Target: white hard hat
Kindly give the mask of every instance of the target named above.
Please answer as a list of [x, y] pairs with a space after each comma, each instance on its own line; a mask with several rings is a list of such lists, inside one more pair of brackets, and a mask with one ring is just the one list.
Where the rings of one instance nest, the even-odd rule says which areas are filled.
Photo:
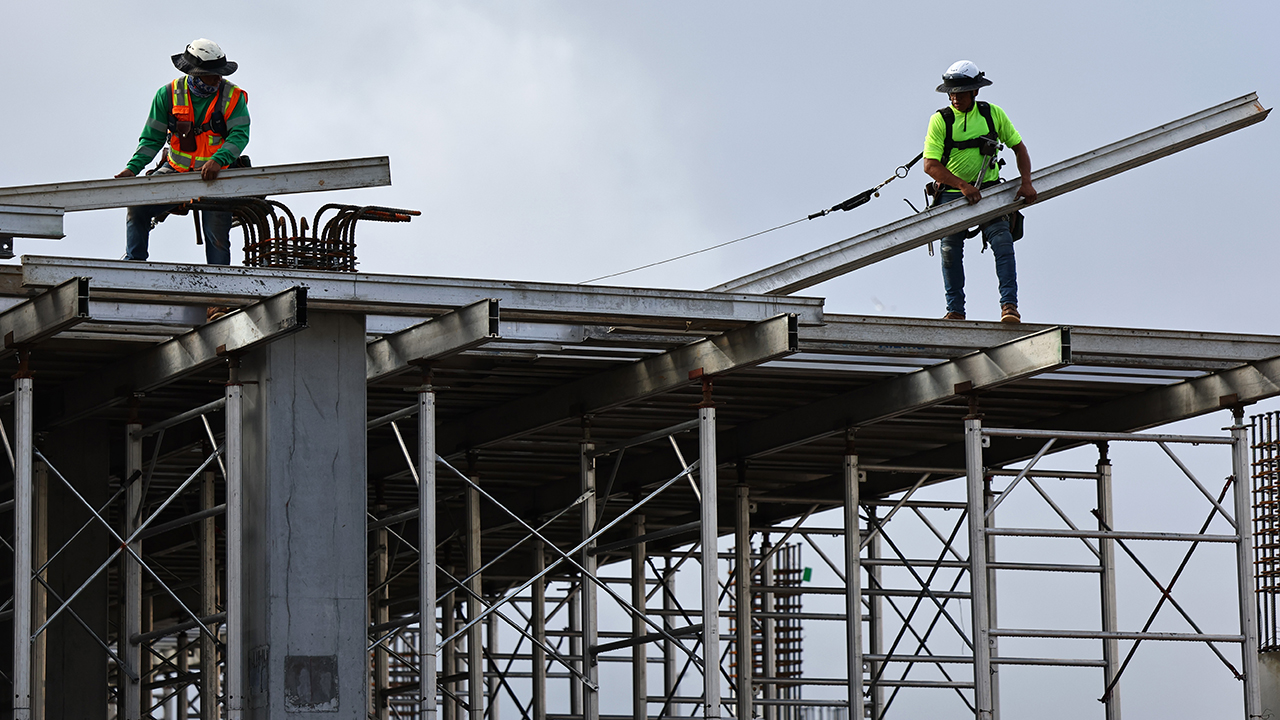
[[992, 84], [972, 61], [961, 60], [952, 64], [943, 74], [943, 83], [937, 87], [937, 91], [943, 93], [964, 92], [978, 89]]
[[187, 74], [204, 75], [228, 75], [235, 72], [238, 67], [237, 63], [227, 61], [224, 52], [216, 42], [203, 38], [192, 41], [186, 48], [184, 53], [172, 56], [172, 61], [177, 69]]

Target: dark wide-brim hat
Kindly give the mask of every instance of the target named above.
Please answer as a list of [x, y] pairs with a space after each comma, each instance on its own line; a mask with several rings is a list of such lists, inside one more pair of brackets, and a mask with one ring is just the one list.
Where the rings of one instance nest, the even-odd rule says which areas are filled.
[[985, 78], [985, 73], [979, 72], [976, 77], [972, 77], [961, 75], [949, 76], [943, 75], [944, 82], [936, 88], [937, 92], [950, 94], [951, 93], [973, 91], [993, 84], [991, 81]]
[[238, 64], [227, 60], [224, 56], [204, 61], [187, 51], [173, 55], [171, 59], [175, 67], [181, 72], [191, 75], [214, 75], [225, 76], [234, 73], [238, 68]]

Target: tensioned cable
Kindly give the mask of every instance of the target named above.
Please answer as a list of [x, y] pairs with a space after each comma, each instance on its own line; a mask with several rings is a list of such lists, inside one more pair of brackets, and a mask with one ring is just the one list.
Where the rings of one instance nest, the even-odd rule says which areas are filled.
[[824, 216], [836, 211], [847, 211], [865, 204], [873, 197], [879, 197], [879, 190], [897, 178], [904, 178], [914, 164], [923, 157], [922, 152], [912, 160], [896, 169], [894, 175], [872, 188], [848, 199], [828, 209], [820, 211], [787, 223], [718, 244], [633, 268], [582, 281], [578, 284], [588, 284], [601, 280], [616, 277], [679, 260], [733, 244], [775, 231], [809, 220]]

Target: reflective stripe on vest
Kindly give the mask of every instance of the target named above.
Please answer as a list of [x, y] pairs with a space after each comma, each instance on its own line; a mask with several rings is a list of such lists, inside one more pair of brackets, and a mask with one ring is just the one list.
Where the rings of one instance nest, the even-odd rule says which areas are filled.
[[[169, 120], [169, 147], [168, 162], [176, 171], [185, 172], [208, 161], [222, 148], [225, 141], [225, 133], [217, 133], [212, 129], [215, 107], [220, 99], [220, 118], [229, 127], [244, 124], [248, 118], [241, 118], [231, 122], [227, 120], [244, 94], [243, 90], [224, 80], [217, 96], [209, 102], [203, 118], [197, 123], [192, 99], [189, 91], [187, 76], [171, 81], [171, 108]], [[177, 126], [180, 121], [191, 122], [196, 133], [196, 149], [190, 153], [181, 149]]]
[[962, 141], [956, 141], [953, 137], [953, 127], [955, 119], [955, 110], [949, 106], [941, 109], [937, 112], [942, 115], [945, 126], [945, 132], [941, 162], [945, 167], [948, 163], [953, 150], [975, 148], [982, 150], [990, 143], [990, 147], [994, 147], [994, 143], [999, 142], [989, 103], [978, 100], [975, 104], [981, 116], [986, 122], [988, 127], [987, 132], [982, 135]]

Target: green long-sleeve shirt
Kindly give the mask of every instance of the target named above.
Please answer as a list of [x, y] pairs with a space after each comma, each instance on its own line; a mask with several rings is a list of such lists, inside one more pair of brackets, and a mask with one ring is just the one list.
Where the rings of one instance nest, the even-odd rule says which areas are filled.
[[[171, 86], [167, 83], [155, 93], [147, 121], [143, 129], [137, 149], [126, 167], [137, 176], [146, 166], [167, 143], [168, 133], [168, 120], [172, 107]], [[229, 166], [243, 153], [249, 140], [249, 114], [247, 106], [248, 95], [244, 93], [227, 120], [228, 133], [223, 145], [213, 157], [220, 165]], [[204, 98], [191, 94], [195, 118], [203, 119], [210, 103], [214, 101], [216, 95]]]

